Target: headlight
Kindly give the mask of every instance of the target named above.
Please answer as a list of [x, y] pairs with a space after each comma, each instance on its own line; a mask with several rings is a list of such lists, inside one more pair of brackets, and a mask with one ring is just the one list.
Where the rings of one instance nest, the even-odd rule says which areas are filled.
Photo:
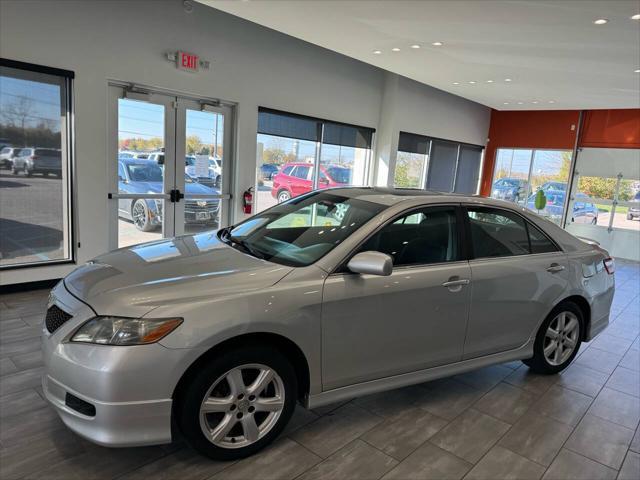
[[158, 341], [178, 327], [182, 322], [183, 318], [153, 319], [142, 319], [105, 316], [98, 316], [88, 321], [79, 328], [71, 338], [72, 342], [92, 343], [110, 345], [138, 345], [154, 343]]

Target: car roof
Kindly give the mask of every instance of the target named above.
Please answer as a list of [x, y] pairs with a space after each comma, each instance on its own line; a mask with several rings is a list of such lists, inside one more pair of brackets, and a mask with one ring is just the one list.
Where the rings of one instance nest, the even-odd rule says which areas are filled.
[[138, 158], [131, 158], [128, 157], [124, 158], [119, 158], [118, 160], [126, 164], [141, 164], [158, 165], [158, 164], [155, 160]]
[[[372, 187], [336, 187], [338, 188], [325, 189], [321, 190], [352, 198], [390, 206], [404, 202], [409, 203], [414, 203], [417, 201], [427, 203], [446, 202], [450, 201], [455, 202], [476, 202], [480, 199], [495, 202], [493, 199], [488, 199], [475, 195], [467, 195], [416, 189], [402, 188]], [[506, 202], [496, 201], [501, 204]]]

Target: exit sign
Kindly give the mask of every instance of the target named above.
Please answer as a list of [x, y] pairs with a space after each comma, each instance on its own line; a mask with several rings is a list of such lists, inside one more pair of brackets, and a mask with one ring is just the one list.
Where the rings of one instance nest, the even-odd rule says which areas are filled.
[[200, 61], [198, 55], [193, 54], [181, 51], [178, 51], [176, 57], [176, 63], [178, 68], [184, 70], [193, 72], [197, 72], [199, 69]]
[[210, 61], [202, 60], [198, 55], [182, 51], [169, 51], [165, 54], [167, 60], [175, 64], [177, 68], [183, 70], [191, 72], [197, 72], [200, 70], [210, 70]]

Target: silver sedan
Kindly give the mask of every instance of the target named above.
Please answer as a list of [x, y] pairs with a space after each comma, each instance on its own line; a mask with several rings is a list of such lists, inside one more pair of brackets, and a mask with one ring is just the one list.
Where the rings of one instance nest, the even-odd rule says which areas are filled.
[[522, 360], [535, 372], [552, 375], [569, 366], [583, 341], [589, 341], [607, 326], [614, 289], [614, 263], [605, 250], [576, 238], [547, 220], [510, 203], [483, 198], [375, 188], [345, 188], [312, 192], [274, 207], [239, 224], [217, 231], [153, 242], [110, 252], [77, 269], [53, 289], [43, 329], [43, 345], [46, 371], [42, 382], [46, 396], [69, 428], [100, 445], [127, 446], [168, 443], [178, 431], [196, 450], [215, 459], [234, 459], [254, 453], [272, 441], [283, 430], [298, 401], [310, 409], [354, 397], [435, 379], [502, 362]]

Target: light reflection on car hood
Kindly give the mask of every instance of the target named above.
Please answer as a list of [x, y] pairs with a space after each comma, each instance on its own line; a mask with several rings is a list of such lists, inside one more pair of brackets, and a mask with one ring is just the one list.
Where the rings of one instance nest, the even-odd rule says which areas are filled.
[[199, 300], [206, 297], [229, 295], [272, 286], [293, 269], [264, 261], [238, 251], [221, 242], [213, 231], [189, 236], [178, 237], [119, 249], [103, 255], [77, 269], [65, 278], [65, 286], [74, 295], [91, 306], [99, 315], [141, 316], [158, 306]]

